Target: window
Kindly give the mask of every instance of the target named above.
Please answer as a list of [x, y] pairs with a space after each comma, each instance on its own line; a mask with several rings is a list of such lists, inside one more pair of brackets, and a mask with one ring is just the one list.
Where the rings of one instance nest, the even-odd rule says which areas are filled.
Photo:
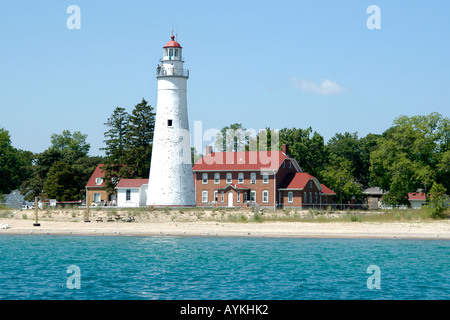
[[166, 47], [165, 52], [165, 56], [168, 56], [168, 49]]
[[202, 176], [202, 182], [203, 184], [207, 184], [208, 182], [208, 173], [203, 173]]
[[244, 202], [248, 201], [247, 200], [247, 192], [244, 192]]
[[307, 203], [307, 192], [304, 192], [303, 198], [303, 202], [306, 203]]
[[251, 191], [250, 194], [250, 201], [256, 201], [256, 191]]
[[231, 183], [232, 181], [232, 173], [227, 173], [226, 176], [226, 183]]
[[131, 190], [130, 189], [126, 189], [126, 201], [130, 201], [131, 199]]
[[263, 173], [263, 183], [265, 184], [269, 183], [269, 177], [268, 173]]
[[218, 200], [218, 191], [216, 191], [218, 190], [214, 191], [214, 200], [217, 204]]
[[100, 202], [101, 200], [101, 194], [99, 193], [94, 193], [93, 196], [93, 202]]
[[312, 181], [309, 181], [309, 188], [312, 189]]
[[208, 192], [209, 191], [205, 190], [203, 191], [202, 192], [202, 202], [204, 203], [208, 202]]
[[309, 195], [309, 200], [311, 204], [313, 201], [312, 196], [312, 192], [310, 192]]
[[256, 182], [256, 173], [251, 173], [250, 179], [250, 183], [253, 184], [257, 183]]
[[169, 49], [169, 56], [173, 56], [173, 49]]
[[101, 185], [103, 181], [103, 179], [101, 178], [96, 178], [95, 181], [96, 185]]
[[325, 204], [329, 203], [328, 202], [327, 200], [328, 198], [329, 197], [325, 196]]
[[289, 169], [292, 169], [292, 163], [293, 162], [289, 161]]
[[316, 193], [315, 191], [315, 203], [319, 202], [318, 201], [317, 191]]
[[244, 173], [239, 173], [238, 176], [238, 183], [244, 183]]
[[292, 203], [293, 201], [293, 192], [291, 191], [289, 192], [288, 193], [288, 203]]
[[237, 202], [240, 202], [240, 191], [237, 191]]
[[270, 193], [266, 190], [264, 190], [262, 194], [263, 196], [263, 202], [266, 203], [270, 200], [268, 200], [269, 194]]
[[172, 127], [173, 126], [173, 122], [172, 119], [168, 119], [167, 121], [167, 125], [168, 127]]
[[224, 191], [221, 191], [221, 201], [223, 204], [224, 200]]
[[174, 49], [174, 56], [177, 57], [178, 55], [178, 49]]
[[220, 182], [220, 173], [215, 173], [214, 176], [214, 182], [215, 184], [219, 184]]

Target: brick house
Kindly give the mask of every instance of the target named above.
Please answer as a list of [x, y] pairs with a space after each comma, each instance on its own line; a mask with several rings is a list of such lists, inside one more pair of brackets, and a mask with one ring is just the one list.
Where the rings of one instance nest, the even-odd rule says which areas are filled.
[[293, 176], [288, 176], [279, 188], [279, 193], [280, 205], [284, 207], [318, 208], [325, 208], [329, 205], [333, 205], [333, 197], [336, 193], [324, 185], [319, 182], [317, 178], [305, 172], [298, 172]]
[[[212, 152], [212, 147], [207, 147], [206, 156], [198, 160], [193, 167], [196, 199], [196, 206], [227, 206], [231, 207], [244, 206], [250, 203], [255, 203], [262, 207], [310, 207], [320, 204], [320, 199], [332, 204], [333, 191], [319, 183], [317, 179], [303, 172], [295, 159], [288, 156], [288, 145], [283, 145], [282, 151], [253, 151], [231, 152]], [[304, 196], [304, 192], [311, 192], [314, 198], [316, 193], [319, 202], [304, 202]], [[310, 180], [314, 184], [308, 184]]]
[[94, 171], [85, 187], [86, 189], [86, 199], [89, 199], [90, 204], [99, 205], [115, 205], [116, 199], [116, 193], [108, 194], [106, 189], [104, 179], [104, 173], [101, 171], [105, 164], [99, 164]]

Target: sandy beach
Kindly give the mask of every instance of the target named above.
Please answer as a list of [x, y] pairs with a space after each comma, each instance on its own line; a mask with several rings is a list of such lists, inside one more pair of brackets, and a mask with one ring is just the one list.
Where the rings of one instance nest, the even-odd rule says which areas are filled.
[[[140, 216], [133, 222], [115, 220], [108, 222], [107, 217], [114, 215], [105, 211], [96, 211], [91, 214], [89, 223], [84, 221], [85, 211], [81, 210], [65, 211], [39, 212], [39, 220], [40, 226], [34, 226], [34, 212], [30, 211], [17, 213], [12, 217], [0, 218], [0, 235], [8, 234], [41, 235], [86, 235], [109, 236], [182, 236], [259, 237], [287, 237], [360, 238], [389, 239], [450, 239], [450, 220], [405, 221], [393, 222], [369, 222], [331, 221], [309, 222], [287, 221], [268, 221], [258, 222], [250, 221], [232, 222], [216, 220], [209, 221], [210, 217], [203, 217], [214, 212], [204, 212], [200, 218], [198, 212], [168, 212], [160, 211], [150, 216]], [[119, 211], [114, 213], [126, 216], [131, 216]], [[241, 215], [246, 214], [250, 216], [249, 212], [240, 212]], [[103, 221], [96, 221], [101, 217]], [[237, 211], [230, 214], [236, 215]]]

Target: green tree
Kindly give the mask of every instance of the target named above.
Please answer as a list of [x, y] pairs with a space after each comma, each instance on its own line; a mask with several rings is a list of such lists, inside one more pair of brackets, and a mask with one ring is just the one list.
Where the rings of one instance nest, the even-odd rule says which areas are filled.
[[129, 115], [124, 108], [116, 107], [116, 108], [105, 124], [109, 129], [104, 133], [105, 138], [104, 142], [106, 146], [100, 149], [105, 151], [105, 164], [107, 164], [104, 168], [105, 185], [109, 193], [112, 193], [120, 178], [127, 178], [131, 176], [131, 173], [125, 168], [126, 160], [127, 139], [126, 139], [129, 128], [128, 121], [129, 123]]
[[217, 152], [234, 151], [245, 151], [247, 145], [248, 145], [250, 134], [245, 127], [243, 127], [242, 123], [236, 123], [228, 126], [223, 127], [219, 133], [216, 136], [214, 143], [215, 149]]
[[441, 184], [434, 182], [430, 190], [430, 194], [428, 197], [429, 204], [428, 204], [427, 208], [430, 214], [433, 219], [442, 219], [447, 217], [446, 213], [446, 204], [449, 200], [449, 198], [446, 194], [446, 188]]
[[87, 135], [80, 133], [82, 132], [77, 131], [72, 134], [69, 130], [65, 130], [60, 134], [51, 134], [51, 148], [55, 149], [61, 152], [62, 158], [69, 163], [75, 163], [79, 159], [87, 156], [90, 148], [90, 144], [86, 143]]
[[48, 173], [47, 179], [44, 184], [44, 189], [47, 195], [51, 199], [56, 199], [60, 201], [70, 201], [79, 199], [79, 176], [74, 175], [74, 171], [70, 164], [66, 162], [62, 161], [58, 161], [53, 164]]
[[133, 169], [132, 178], [148, 178], [150, 167], [151, 155], [155, 122], [155, 114], [152, 108], [143, 97], [141, 103], [137, 104], [129, 117], [127, 127], [127, 131], [125, 135], [126, 145], [126, 150], [123, 163], [124, 164]]
[[[84, 193], [84, 188], [89, 178], [84, 175], [79, 175], [80, 171], [87, 170], [82, 168], [85, 159], [89, 158], [87, 155], [91, 146], [86, 142], [87, 136], [77, 131], [72, 135], [69, 130], [65, 130], [60, 134], [53, 134], [51, 137], [51, 146], [41, 153], [34, 155], [32, 165], [28, 166], [28, 170], [31, 172], [29, 178], [22, 183], [21, 188], [21, 192], [25, 197], [26, 200], [31, 201], [37, 196], [48, 198], [47, 189], [44, 185], [50, 186], [50, 190], [55, 190], [54, 182], [47, 182], [49, 173], [52, 167], [59, 162], [65, 163], [69, 165], [63, 169], [70, 169], [72, 176], [76, 177], [77, 186], [76, 190], [72, 188], [72, 182], [64, 179], [59, 179], [57, 183], [64, 183], [68, 181], [69, 185], [61, 185], [60, 188], [67, 188], [67, 192], [72, 192], [70, 198], [73, 199], [80, 199]], [[63, 201], [63, 199], [55, 197], [58, 201]], [[86, 169], [91, 171], [91, 175], [93, 170], [90, 168]], [[65, 199], [69, 196], [65, 195]]]
[[338, 198], [338, 202], [342, 204], [347, 203], [353, 198], [358, 201], [361, 197], [361, 185], [354, 177], [354, 168], [351, 161], [342, 157], [338, 157], [334, 154], [330, 156], [330, 163], [326, 165], [320, 173], [321, 179], [320, 181], [336, 192]]
[[421, 188], [427, 193], [435, 181], [445, 186], [449, 184], [448, 175], [447, 152], [449, 148], [449, 119], [437, 113], [432, 113], [427, 116], [400, 117], [394, 120], [392, 127], [385, 131], [382, 136], [378, 139], [376, 148], [370, 154], [370, 174], [372, 182], [383, 189], [388, 190], [390, 195], [385, 198], [395, 204], [405, 204], [405, 198], [408, 192], [414, 192]]
[[27, 168], [31, 165], [33, 154], [30, 152], [17, 149], [12, 146], [11, 139], [8, 131], [0, 127], [0, 193], [9, 193], [13, 190], [19, 188], [21, 184], [24, 180], [28, 179], [31, 173]]
[[321, 180], [321, 176], [320, 175], [328, 161], [328, 152], [324, 143], [324, 139], [319, 133], [315, 132], [313, 134], [311, 126], [307, 129], [293, 128], [294, 129], [284, 128], [279, 131], [279, 141], [280, 149], [283, 144], [288, 144], [290, 156], [296, 159], [303, 171], [307, 172]]

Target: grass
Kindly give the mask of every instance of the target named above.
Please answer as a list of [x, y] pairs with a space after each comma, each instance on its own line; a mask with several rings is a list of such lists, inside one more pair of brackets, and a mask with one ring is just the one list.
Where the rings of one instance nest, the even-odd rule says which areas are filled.
[[[150, 207], [128, 208], [110, 208], [102, 210], [98, 208], [91, 208], [90, 216], [112, 216], [119, 214], [122, 216], [134, 216], [137, 222], [148, 221], [155, 218], [159, 221], [179, 222], [198, 221], [246, 223], [283, 222], [317, 222], [321, 223], [336, 222], [354, 223], [365, 222], [383, 223], [396, 222], [410, 222], [433, 221], [428, 211], [424, 209], [398, 209], [382, 211], [338, 211], [311, 209], [312, 210], [300, 210], [295, 208], [277, 209], [271, 209], [267, 208], [261, 211], [250, 208], [246, 210], [242, 209], [217, 207], [213, 208], [194, 207], [184, 208], [174, 208], [164, 207], [160, 208]], [[66, 208], [61, 211], [66, 213], [68, 217], [74, 219], [84, 215], [86, 211], [81, 209], [76, 209]], [[53, 218], [57, 211], [45, 209], [39, 211], [39, 217], [49, 219]], [[13, 210], [0, 207], [0, 217], [8, 218]], [[22, 214], [22, 219], [27, 219], [26, 215]]]

